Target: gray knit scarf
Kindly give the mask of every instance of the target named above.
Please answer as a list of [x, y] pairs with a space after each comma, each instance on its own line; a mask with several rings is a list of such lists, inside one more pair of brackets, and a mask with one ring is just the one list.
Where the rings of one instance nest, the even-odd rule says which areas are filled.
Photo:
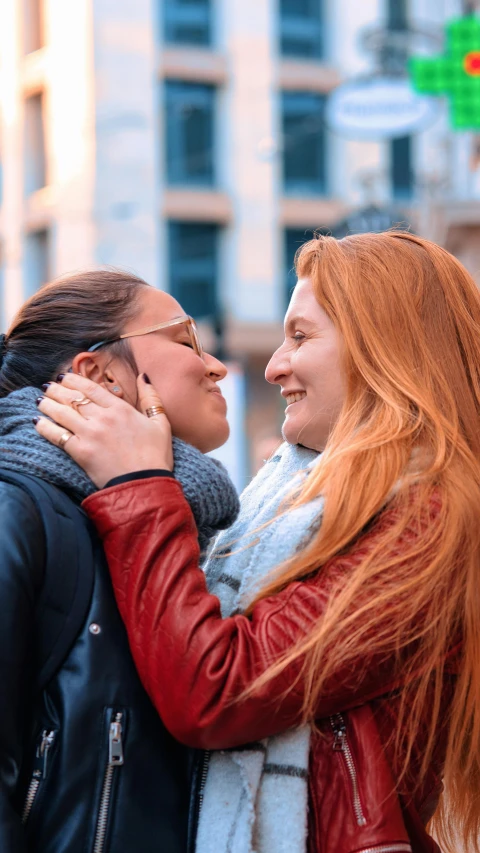
[[[26, 387], [0, 399], [0, 467], [22, 473], [34, 475], [62, 489], [75, 501], [79, 502], [95, 491], [96, 487], [82, 469], [64, 452], [41, 437], [34, 428], [32, 418], [39, 415], [35, 400], [43, 393], [34, 387]], [[173, 439], [174, 475], [181, 485], [192, 510], [197, 526], [201, 551], [205, 550], [211, 537], [219, 530], [229, 527], [238, 515], [239, 501], [233, 484], [221, 463], [206, 456], [190, 445], [177, 439]]]
[[[307, 845], [308, 773], [311, 729], [308, 724], [239, 749], [213, 751], [210, 756], [199, 821], [196, 853], [305, 853]], [[240, 515], [231, 528], [218, 536], [205, 568], [209, 590], [219, 598], [223, 617], [244, 609], [265, 581], [265, 576], [306, 544], [322, 522], [323, 500], [318, 498], [295, 509], [288, 508], [292, 493], [302, 484], [319, 457], [319, 453], [302, 447], [284, 444], [261, 470], [241, 496]]]

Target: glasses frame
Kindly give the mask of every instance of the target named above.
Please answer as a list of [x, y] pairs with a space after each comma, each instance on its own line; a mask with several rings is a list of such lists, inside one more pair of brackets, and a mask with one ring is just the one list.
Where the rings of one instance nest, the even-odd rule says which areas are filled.
[[123, 334], [116, 338], [102, 341], [95, 344], [88, 348], [87, 352], [93, 353], [102, 347], [115, 342], [133, 337], [142, 336], [177, 325], [186, 325], [188, 330], [193, 349], [198, 356], [204, 360], [204, 354], [198, 333], [198, 329], [194, 320], [190, 315], [183, 315], [165, 322]]

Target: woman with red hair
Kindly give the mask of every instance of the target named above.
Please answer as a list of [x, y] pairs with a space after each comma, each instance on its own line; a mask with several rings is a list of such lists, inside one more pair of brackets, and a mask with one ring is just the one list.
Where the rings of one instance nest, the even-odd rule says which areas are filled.
[[[212, 553], [219, 566], [215, 580], [238, 590], [244, 579], [228, 572], [228, 560], [247, 551], [270, 567], [236, 611], [224, 607], [217, 585], [213, 596], [198, 565], [198, 549], [190, 510], [174, 477], [129, 478], [121, 484], [102, 490], [111, 477], [145, 469], [172, 469], [168, 412], [148, 419], [82, 378], [71, 374], [49, 388], [39, 408], [62, 426], [41, 419], [36, 429], [56, 444], [67, 428], [73, 434], [65, 448], [101, 489], [83, 504], [102, 535], [118, 601], [139, 673], [165, 724], [178, 739], [212, 753], [204, 774], [197, 850], [289, 852], [281, 837], [308, 817], [294, 814], [298, 804], [291, 779], [303, 779], [309, 787], [308, 836], [297, 848], [325, 853], [439, 851], [427, 830], [428, 823], [445, 850], [479, 849], [480, 825], [480, 374], [480, 295], [472, 278], [457, 260], [439, 246], [405, 232], [314, 239], [300, 248], [296, 260], [298, 280], [285, 320], [285, 340], [267, 365], [266, 380], [279, 385], [287, 403], [283, 434], [289, 446], [306, 452], [304, 476], [291, 481], [267, 522], [262, 514], [268, 495], [268, 478], [243, 501], [251, 522], [244, 543], [235, 526]], [[139, 380], [143, 411], [161, 403], [153, 387]], [[69, 404], [80, 391], [92, 403], [80, 415]], [[249, 806], [250, 831], [228, 811]], [[237, 769], [244, 788], [237, 802], [229, 785]], [[277, 794], [283, 804], [281, 815], [271, 804]], [[297, 760], [300, 748], [306, 748], [306, 765]]]

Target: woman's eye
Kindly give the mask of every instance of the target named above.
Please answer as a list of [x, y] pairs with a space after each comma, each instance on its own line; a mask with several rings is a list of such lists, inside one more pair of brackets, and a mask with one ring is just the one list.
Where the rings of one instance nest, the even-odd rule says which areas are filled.
[[293, 335], [293, 340], [298, 343], [299, 343], [305, 339], [305, 335], [303, 333], [299, 332], [298, 332]]

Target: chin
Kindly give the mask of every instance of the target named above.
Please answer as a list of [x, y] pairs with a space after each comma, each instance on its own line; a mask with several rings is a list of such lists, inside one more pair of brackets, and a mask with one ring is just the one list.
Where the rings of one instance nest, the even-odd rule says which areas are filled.
[[293, 424], [286, 421], [283, 425], [281, 431], [282, 436], [285, 441], [290, 444], [294, 445], [298, 443], [299, 430], [300, 429]]
[[225, 444], [229, 437], [230, 433], [230, 428], [228, 422], [224, 421], [221, 425], [217, 425], [216, 429], [212, 429], [206, 435], [191, 437], [188, 442], [205, 454], [215, 450]]

